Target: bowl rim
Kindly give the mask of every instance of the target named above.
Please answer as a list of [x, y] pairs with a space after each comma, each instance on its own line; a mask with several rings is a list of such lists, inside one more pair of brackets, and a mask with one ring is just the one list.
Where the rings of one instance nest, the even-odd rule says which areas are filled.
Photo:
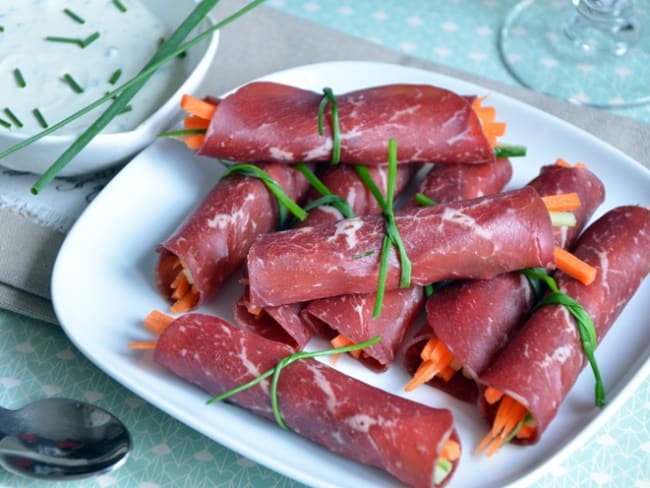
[[[194, 67], [180, 85], [173, 92], [166, 101], [145, 118], [135, 127], [127, 131], [99, 133], [90, 142], [99, 141], [105, 143], [115, 142], [126, 137], [135, 138], [145, 135], [154, 130], [158, 130], [158, 126], [168, 123], [173, 119], [174, 105], [178, 104], [179, 95], [185, 91], [184, 87], [192, 80], [197, 77], [202, 78], [208, 70], [209, 66], [216, 54], [220, 38], [220, 33], [217, 29], [208, 37], [209, 41], [203, 53]], [[35, 141], [31, 144], [50, 144], [73, 143], [81, 134], [60, 134], [54, 133], [46, 135]], [[6, 132], [1, 135], [6, 140], [12, 140], [17, 144], [37, 134], [31, 134], [16, 132]], [[215, 25], [215, 20], [207, 14], [198, 26], [206, 26], [201, 32]], [[164, 115], [169, 112], [171, 116], [169, 121], [164, 121]]]

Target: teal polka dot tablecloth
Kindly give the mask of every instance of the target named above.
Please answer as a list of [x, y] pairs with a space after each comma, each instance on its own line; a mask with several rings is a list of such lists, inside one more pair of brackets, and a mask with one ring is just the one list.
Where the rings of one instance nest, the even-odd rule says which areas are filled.
[[[100, 371], [71, 344], [61, 329], [5, 310], [0, 310], [0, 405], [16, 408], [31, 400], [49, 396], [65, 396], [92, 402], [113, 412], [125, 422], [133, 434], [134, 449], [125, 465], [117, 471], [95, 478], [50, 486], [147, 488], [170, 487], [296, 487], [300, 484], [223, 447], [164, 413], [124, 388]], [[500, 25], [506, 14], [518, 2], [508, 0], [267, 0], [269, 7], [379, 44], [390, 49], [510, 84], [518, 84], [502, 63], [497, 44]], [[567, 459], [534, 483], [534, 487], [617, 487], [650, 488], [650, 379], [646, 379], [607, 422]], [[0, 487], [40, 487], [44, 484], [17, 477], [0, 470]], [[615, 110], [615, 113], [644, 122], [650, 122], [650, 104]], [[650, 81], [650, 65], [630, 66], [626, 76], [635, 76]], [[639, 7], [648, 10], [650, 1], [638, 1]], [[537, 66], [542, 77], [545, 66]]]
[[[501, 57], [499, 46], [499, 35], [503, 21], [518, 1], [514, 0], [388, 0], [384, 1], [358, 0], [345, 2], [325, 0], [268, 0], [269, 5], [295, 15], [380, 44], [384, 47], [498, 81], [518, 85], [518, 81], [508, 70]], [[559, 64], [559, 59], [543, 55], [546, 38], [532, 41], [528, 32], [516, 33], [529, 40], [524, 47], [530, 60], [524, 71], [524, 78], [539, 82], [555, 77], [561, 72], [577, 82], [563, 94], [577, 101], [588, 101], [586, 94], [595, 89], [598, 98], [615, 104], [623, 99], [630, 80], [637, 80], [648, 89], [646, 101], [650, 101], [650, 25], [645, 25], [643, 41], [638, 43], [635, 50], [645, 54], [627, 58], [630, 62], [615, 69], [611, 78], [605, 85], [596, 72], [603, 69], [605, 57], [597, 61], [581, 62], [572, 58], [569, 66], [565, 68]], [[548, 20], [548, 31], [544, 30], [544, 37], [555, 34], [568, 10], [569, 0], [538, 0], [538, 4], [550, 10], [552, 18]], [[612, 109], [612, 112], [650, 123], [650, 102], [642, 105], [625, 108]], [[646, 24], [650, 16], [650, 0], [637, 0], [639, 15]], [[514, 58], [522, 53], [513, 50], [504, 54]]]

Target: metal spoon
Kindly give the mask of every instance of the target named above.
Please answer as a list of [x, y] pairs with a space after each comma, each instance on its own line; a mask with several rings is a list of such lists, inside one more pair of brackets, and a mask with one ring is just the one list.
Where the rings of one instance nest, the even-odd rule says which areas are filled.
[[92, 405], [74, 400], [59, 398], [49, 398], [36, 401], [16, 410], [0, 408], [0, 466], [15, 474], [49, 480], [71, 480], [105, 473], [117, 468], [124, 463], [131, 449], [131, 439], [126, 427], [115, 417], [107, 411]]

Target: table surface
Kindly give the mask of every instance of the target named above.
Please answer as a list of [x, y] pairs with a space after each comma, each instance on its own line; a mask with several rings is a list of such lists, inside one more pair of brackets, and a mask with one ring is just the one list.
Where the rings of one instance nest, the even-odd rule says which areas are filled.
[[[66, 396], [93, 402], [114, 412], [123, 419], [133, 433], [135, 448], [126, 465], [116, 472], [86, 481], [72, 482], [64, 486], [110, 486], [131, 487], [196, 486], [298, 486], [300, 485], [219, 445], [158, 410], [102, 373], [75, 349], [61, 329], [0, 309], [0, 397], [4, 406], [13, 408], [42, 396]], [[508, 9], [517, 2], [510, 0], [459, 0], [447, 1], [413, 0], [406, 2], [399, 0], [342, 2], [331, 0], [269, 0], [270, 7], [379, 43], [389, 48], [507, 83], [515, 83], [500, 61], [496, 42], [500, 23]], [[650, 379], [646, 379], [615, 415], [563, 464], [537, 482], [535, 486], [650, 486]], [[616, 111], [623, 115], [646, 122], [650, 121], [650, 105]], [[0, 486], [40, 486], [36, 483], [0, 472]], [[650, 79], [650, 66], [640, 66], [634, 74]]]

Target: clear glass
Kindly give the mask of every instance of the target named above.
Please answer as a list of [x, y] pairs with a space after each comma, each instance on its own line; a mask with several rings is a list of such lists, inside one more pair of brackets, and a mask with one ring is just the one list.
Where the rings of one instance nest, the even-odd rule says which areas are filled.
[[634, 75], [633, 66], [646, 66], [650, 61], [650, 32], [648, 2], [638, 5], [632, 0], [525, 0], [516, 5], [507, 15], [500, 33], [500, 45], [501, 55], [507, 67], [516, 79], [529, 88], [577, 103], [601, 107], [622, 107], [650, 103], [650, 81]]

